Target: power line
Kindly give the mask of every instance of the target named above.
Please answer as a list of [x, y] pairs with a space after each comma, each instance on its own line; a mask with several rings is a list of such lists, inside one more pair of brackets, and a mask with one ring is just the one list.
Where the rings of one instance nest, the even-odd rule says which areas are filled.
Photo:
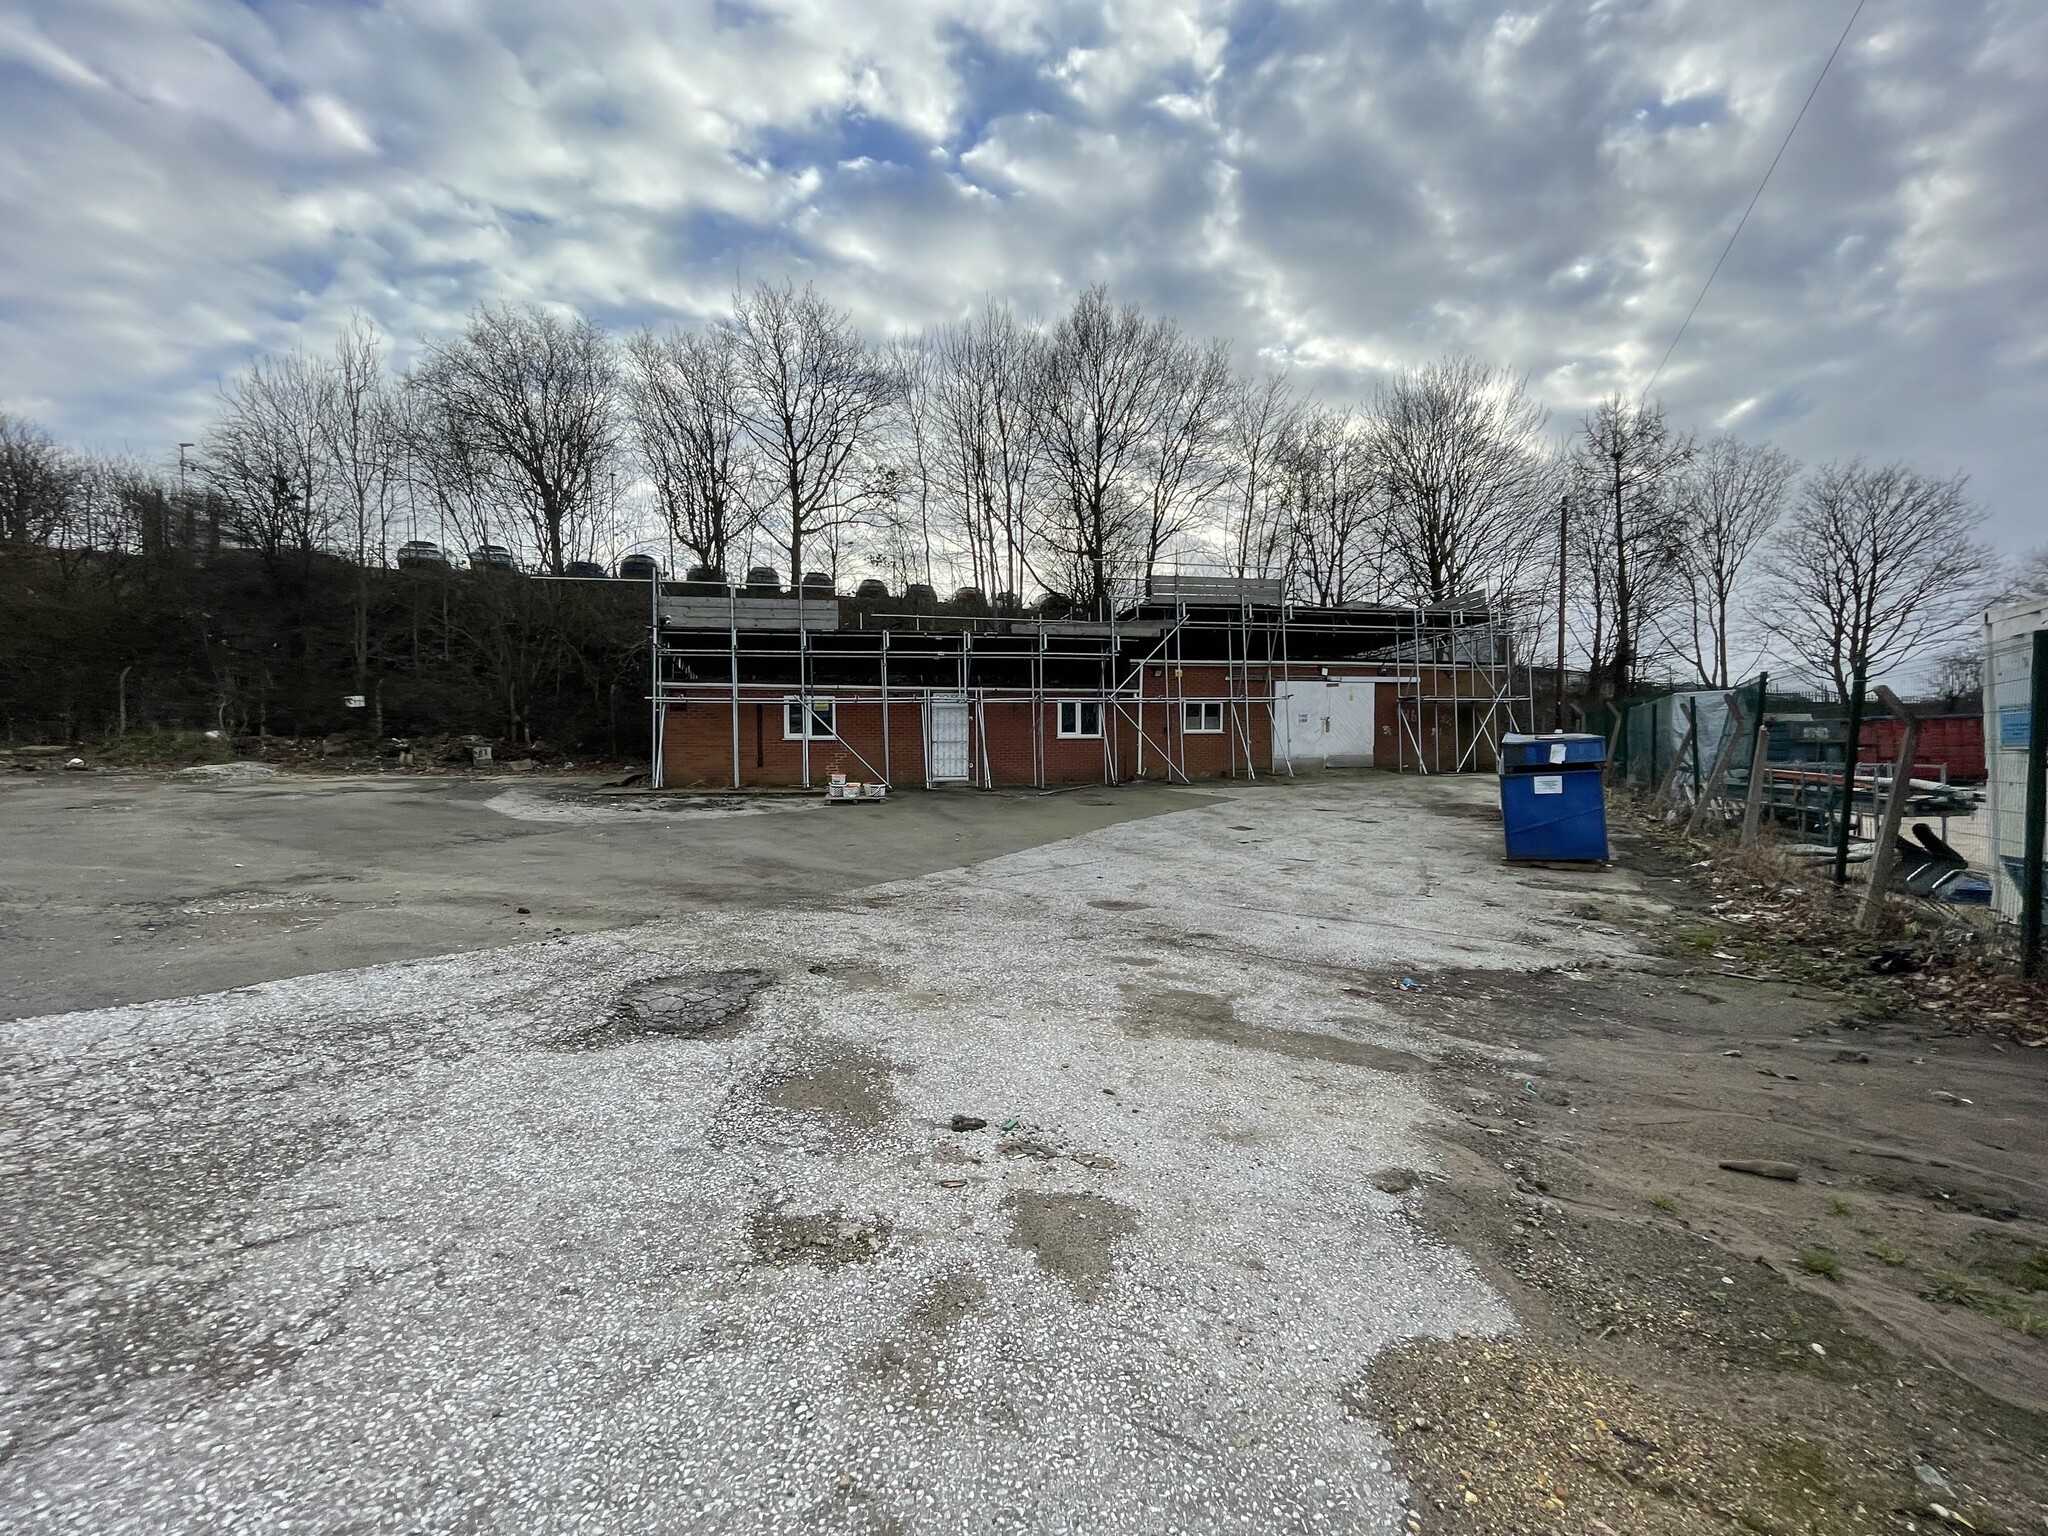
[[1839, 53], [1845, 44], [1867, 0], [1858, 0], [1843, 30], [1744, 212], [1658, 367], [1639, 397], [1639, 409], [1672, 356], [1746, 224]]

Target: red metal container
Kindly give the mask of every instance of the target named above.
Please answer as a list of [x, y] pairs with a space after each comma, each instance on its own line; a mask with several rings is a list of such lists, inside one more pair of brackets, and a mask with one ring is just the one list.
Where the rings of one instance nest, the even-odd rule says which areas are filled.
[[[1912, 776], [1923, 778], [1940, 777], [1939, 769], [1946, 765], [1948, 782], [1966, 784], [1981, 783], [1987, 777], [1982, 714], [1933, 714], [1922, 719]], [[1863, 721], [1858, 758], [1864, 762], [1890, 762], [1896, 755], [1903, 728], [1897, 720], [1887, 715]]]

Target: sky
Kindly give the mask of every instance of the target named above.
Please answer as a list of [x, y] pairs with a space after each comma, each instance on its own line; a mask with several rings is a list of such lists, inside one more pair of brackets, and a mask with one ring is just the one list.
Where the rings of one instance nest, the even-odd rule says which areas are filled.
[[[1355, 399], [1388, 370], [1460, 349], [1524, 373], [1561, 431], [1594, 399], [1648, 383], [1852, 11], [1855, 0], [1337, 0], [1333, 3], [985, 0], [9, 0], [0, 11], [0, 403], [75, 443], [167, 458], [205, 422], [219, 379], [261, 351], [327, 345], [351, 309], [369, 313], [406, 353], [486, 300], [576, 305], [614, 326], [702, 319], [724, 308], [736, 281], [810, 279], [878, 337], [961, 316], [992, 295], [1049, 314], [1091, 282], [1231, 342], [1241, 367], [1282, 366], [1320, 399]], [[1992, 541], [2013, 552], [2048, 540], [2048, 6], [2037, 0], [1870, 0], [1657, 390], [1678, 423], [1769, 438], [1807, 463], [1860, 453], [1969, 477]]]

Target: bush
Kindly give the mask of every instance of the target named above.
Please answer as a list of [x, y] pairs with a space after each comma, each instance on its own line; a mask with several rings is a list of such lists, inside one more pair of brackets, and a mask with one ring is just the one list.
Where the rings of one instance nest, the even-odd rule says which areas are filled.
[[233, 760], [234, 750], [226, 739], [210, 739], [201, 732], [160, 730], [131, 733], [107, 742], [93, 754], [102, 763], [121, 765], [172, 764], [181, 766]]

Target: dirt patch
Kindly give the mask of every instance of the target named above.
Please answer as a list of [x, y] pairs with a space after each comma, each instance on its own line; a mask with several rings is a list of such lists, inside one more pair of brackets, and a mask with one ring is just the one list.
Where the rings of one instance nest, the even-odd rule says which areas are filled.
[[688, 1039], [729, 1034], [740, 1028], [759, 993], [772, 983], [767, 973], [754, 967], [725, 970], [695, 971], [648, 979], [631, 985], [619, 994], [609, 1018], [596, 1028], [575, 1034], [559, 1044], [570, 1049], [600, 1048], [647, 1036]]
[[1083, 1301], [1093, 1301], [1100, 1295], [1113, 1271], [1117, 1245], [1138, 1229], [1135, 1213], [1121, 1204], [1092, 1193], [1020, 1191], [1007, 1198], [1004, 1205], [1012, 1211], [1011, 1246], [1031, 1252], [1041, 1268], [1070, 1285]]
[[1580, 1359], [1526, 1340], [1435, 1342], [1410, 1347], [1387, 1359], [1376, 1373], [1370, 1399], [1416, 1487], [1430, 1529], [1504, 1536], [1551, 1536], [1564, 1531], [1669, 1536], [1727, 1532], [1874, 1533], [1904, 1530], [1899, 1517], [1920, 1517], [1928, 1531], [1951, 1530], [1931, 1506], [1990, 1517], [1974, 1500], [1917, 1479], [1908, 1463], [1881, 1466], [1837, 1444], [1827, 1424], [1783, 1439], [1761, 1440], [1745, 1416], [1702, 1413]]
[[1114, 899], [1096, 899], [1088, 901], [1087, 905], [1095, 909], [1118, 913], [1138, 911], [1147, 909], [1152, 905], [1146, 902]]
[[[1418, 1492], [1416, 1530], [1481, 1533], [1766, 1531], [1830, 1533], [2042, 1529], [2048, 1515], [2048, 1347], [2034, 1277], [2048, 1286], [2048, 1228], [2039, 1221], [2048, 1155], [2018, 1129], [2048, 1118], [2042, 1059], [1910, 1021], [1844, 1023], [1838, 995], [1671, 968], [1671, 972], [1431, 973], [1392, 1000], [1417, 1023], [1471, 1043], [1442, 1053], [1431, 1070], [1449, 1178], [1429, 1181], [1417, 1209], [1436, 1233], [1472, 1256], [1511, 1303], [1524, 1331], [1513, 1341], [1435, 1341], [1384, 1357], [1359, 1395], [1390, 1430], [1396, 1461]], [[1730, 1158], [1797, 1164], [1797, 1182], [1750, 1177], [1718, 1166]], [[1930, 1097], [1936, 1085], [1970, 1106]]]
[[1305, 1030], [1274, 1030], [1247, 1023], [1238, 1016], [1231, 998], [1186, 989], [1145, 987], [1136, 983], [1121, 984], [1127, 1007], [1121, 1021], [1126, 1031], [1141, 1038], [1163, 1035], [1222, 1044], [1298, 1059], [1365, 1067], [1375, 1071], [1405, 1073], [1427, 1064], [1415, 1054], [1348, 1037]]
[[769, 1207], [755, 1213], [748, 1223], [749, 1248], [758, 1261], [781, 1267], [800, 1262], [831, 1268], [870, 1262], [887, 1246], [893, 1228], [879, 1216], [855, 1218], [840, 1210], [797, 1214], [778, 1207]]
[[849, 1046], [767, 1083], [763, 1091], [766, 1102], [778, 1109], [822, 1118], [840, 1132], [872, 1131], [889, 1122], [902, 1108], [893, 1088], [894, 1065], [885, 1058]]
[[951, 1378], [949, 1359], [953, 1334], [966, 1319], [987, 1302], [987, 1285], [979, 1277], [964, 1271], [943, 1276], [927, 1289], [906, 1315], [897, 1335], [883, 1340], [854, 1363], [854, 1378], [898, 1396], [923, 1409], [935, 1406]]

